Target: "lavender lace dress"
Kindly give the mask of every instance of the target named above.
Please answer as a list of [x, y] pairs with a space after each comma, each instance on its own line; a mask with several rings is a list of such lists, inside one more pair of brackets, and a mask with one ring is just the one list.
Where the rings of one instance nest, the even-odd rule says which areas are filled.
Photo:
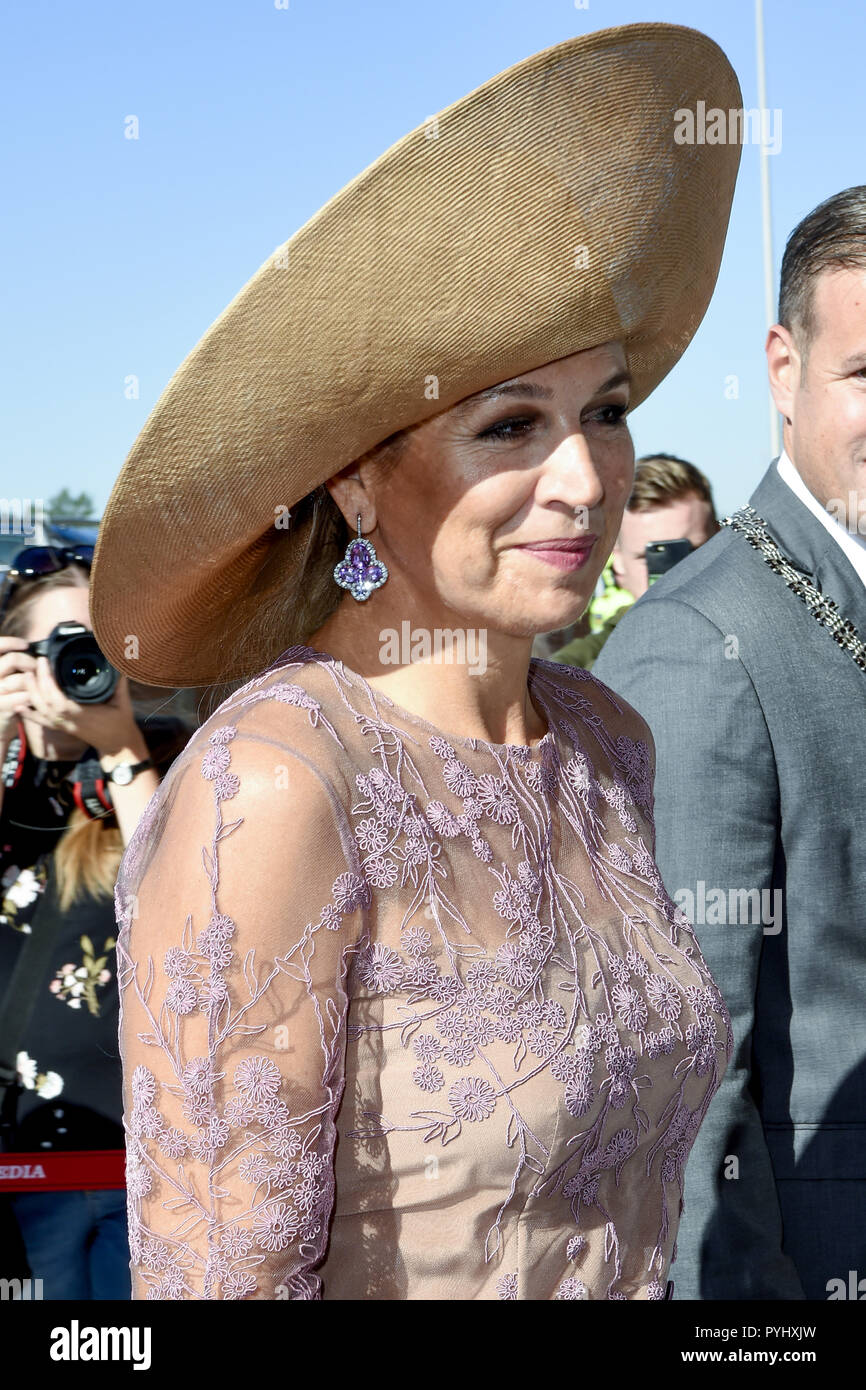
[[132, 1297], [160, 1299], [662, 1299], [675, 1250], [688, 1152], [733, 1051], [729, 1016], [687, 919], [667, 895], [653, 858], [651, 737], [639, 715], [583, 669], [534, 660], [528, 687], [550, 730], [531, 747], [454, 738], [397, 706], [344, 665], [308, 647], [293, 647], [223, 704], [194, 735], [153, 797], [124, 855], [116, 890]]

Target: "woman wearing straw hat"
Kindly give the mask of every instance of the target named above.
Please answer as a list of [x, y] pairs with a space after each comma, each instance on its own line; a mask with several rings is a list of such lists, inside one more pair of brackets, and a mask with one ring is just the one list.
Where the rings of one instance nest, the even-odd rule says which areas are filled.
[[139, 437], [112, 492], [95, 555], [92, 615], [98, 642], [118, 668], [156, 685], [245, 681], [202, 725], [152, 799], [125, 854], [116, 889], [133, 1297], [177, 1299], [660, 1299], [668, 1296], [687, 1154], [732, 1053], [730, 1020], [687, 920], [668, 898], [653, 859], [651, 734], [637, 713], [586, 672], [529, 659], [534, 634], [576, 621], [612, 548], [633, 475], [633, 450], [624, 417], [671, 369], [701, 322], [719, 267], [740, 149], [675, 143], [675, 110], [702, 100], [725, 109], [741, 105], [737, 79], [717, 45], [692, 29], [644, 23], [569, 40], [507, 69], [406, 136], [348, 185], [260, 268], [175, 374]]

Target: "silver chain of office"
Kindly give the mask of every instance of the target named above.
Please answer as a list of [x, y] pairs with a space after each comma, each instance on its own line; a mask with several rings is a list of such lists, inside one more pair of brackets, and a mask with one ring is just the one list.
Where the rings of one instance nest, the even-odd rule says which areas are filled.
[[834, 600], [826, 595], [810, 580], [788, 561], [767, 531], [766, 523], [749, 504], [721, 520], [721, 524], [743, 534], [748, 543], [761, 553], [769, 567], [784, 578], [787, 585], [804, 603], [817, 621], [825, 627], [839, 646], [849, 654], [861, 670], [866, 671], [866, 646], [853, 624], [841, 614]]

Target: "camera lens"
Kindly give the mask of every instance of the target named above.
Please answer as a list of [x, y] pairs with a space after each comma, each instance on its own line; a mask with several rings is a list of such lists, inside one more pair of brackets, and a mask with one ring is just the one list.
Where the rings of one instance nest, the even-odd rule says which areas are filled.
[[118, 674], [101, 652], [91, 633], [67, 641], [59, 654], [57, 662], [57, 683], [70, 699], [80, 703], [92, 703], [103, 702], [111, 698], [118, 680]]

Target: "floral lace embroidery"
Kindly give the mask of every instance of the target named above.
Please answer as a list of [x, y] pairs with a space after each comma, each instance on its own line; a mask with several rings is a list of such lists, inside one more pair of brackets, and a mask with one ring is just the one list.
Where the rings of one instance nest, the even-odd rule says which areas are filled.
[[[610, 735], [596, 703], [576, 689], [581, 680], [608, 694], [586, 671], [565, 667], [572, 682], [551, 720], [573, 748], [564, 763], [553, 740], [539, 750], [488, 747], [487, 770], [477, 772], [444, 735], [429, 737], [440, 785], [425, 785], [409, 748], [414, 738], [371, 715], [362, 719], [375, 761], [357, 774], [350, 812], [361, 873], [340, 872], [319, 917], [275, 966], [311, 987], [309, 964], [318, 932], [340, 932], [346, 916], [375, 903], [378, 890], [398, 892], [405, 909], [398, 942], [361, 938], [353, 962], [355, 986], [368, 996], [399, 999], [398, 1019], [385, 1025], [353, 1024], [319, 1009], [324, 1077], [334, 1076], [342, 1037], [395, 1030], [413, 1062], [405, 1116], [365, 1111], [366, 1125], [346, 1135], [370, 1141], [414, 1130], [423, 1143], [446, 1146], [502, 1113], [515, 1158], [512, 1182], [485, 1237], [483, 1259], [494, 1262], [501, 1251], [503, 1222], [529, 1174], [531, 1199], [559, 1199], [573, 1230], [563, 1241], [562, 1275], [549, 1298], [588, 1299], [587, 1283], [568, 1268], [590, 1251], [584, 1214], [602, 1223], [606, 1280], [596, 1295], [621, 1300], [622, 1252], [630, 1232], [611, 1205], [624, 1166], [639, 1150], [660, 1191], [659, 1223], [645, 1273], [645, 1298], [663, 1299], [670, 1226], [667, 1184], [676, 1184], [681, 1212], [684, 1162], [732, 1051], [731, 1019], [702, 959], [688, 919], [670, 902], [653, 859], [652, 782], [648, 745], [642, 740]], [[281, 1296], [304, 1299], [322, 1296], [313, 1266], [322, 1255], [335, 1195], [329, 1156], [317, 1146], [316, 1114], [296, 1116], [285, 1098], [287, 1079], [269, 1056], [252, 1056], [225, 1079], [225, 1104], [216, 1103], [220, 1045], [249, 1026], [272, 978], [255, 980], [244, 1000], [227, 987], [236, 924], [216, 907], [219, 842], [242, 822], [223, 822], [223, 807], [239, 790], [230, 755], [238, 724], [229, 722], [211, 733], [201, 760], [201, 775], [212, 784], [217, 821], [205, 865], [214, 886], [214, 913], [197, 935], [191, 923], [161, 962], [168, 985], [164, 1008], [141, 1040], [161, 1050], [160, 1077], [139, 1064], [131, 1076], [133, 1104], [127, 1127], [131, 1254], [152, 1298], [247, 1297], [261, 1290], [257, 1270], [272, 1252], [296, 1252], [300, 1267]], [[489, 873], [491, 905], [503, 928], [495, 951], [476, 943], [447, 857], [470, 851]], [[560, 1087], [563, 1115], [572, 1122], [567, 1156], [557, 1164], [520, 1109], [526, 1083], [546, 1069]], [[182, 1177], [187, 1158], [208, 1166], [214, 1203], [222, 1170], [234, 1164], [250, 1192], [249, 1210], [221, 1222]], [[305, 708], [310, 722], [342, 745], [336, 730], [303, 686], [259, 677], [217, 713], [235, 713], [262, 699]], [[609, 910], [602, 930], [586, 908], [586, 894], [553, 854], [554, 807], [562, 830], [580, 845], [595, 894]], [[177, 1242], [151, 1237], [141, 1213], [156, 1176], [177, 1190]], [[661, 1117], [651, 1123], [641, 1092], [652, 1085], [646, 1066], [678, 1053]], [[147, 1012], [148, 985], [141, 986], [126, 947], [131, 920], [117, 885], [121, 992], [131, 987]], [[162, 798], [155, 794], [128, 848], [123, 870], [130, 881], [159, 819]], [[212, 1044], [208, 1056], [184, 1056], [180, 1020], [197, 1011], [206, 1015]], [[182, 1100], [187, 1126], [166, 1126], [158, 1105], [162, 1085]], [[504, 1301], [518, 1298], [518, 1272], [500, 1273], [494, 1291]], [[209, 1228], [206, 1257], [182, 1239], [201, 1222]], [[511, 862], [495, 858], [493, 830], [509, 834]], [[684, 1098], [695, 1078], [706, 1078], [693, 1109]], [[327, 1084], [320, 1110], [334, 1109], [334, 1086]], [[599, 751], [594, 760], [582, 738], [591, 734]], [[620, 923], [612, 948], [611, 913]]]

